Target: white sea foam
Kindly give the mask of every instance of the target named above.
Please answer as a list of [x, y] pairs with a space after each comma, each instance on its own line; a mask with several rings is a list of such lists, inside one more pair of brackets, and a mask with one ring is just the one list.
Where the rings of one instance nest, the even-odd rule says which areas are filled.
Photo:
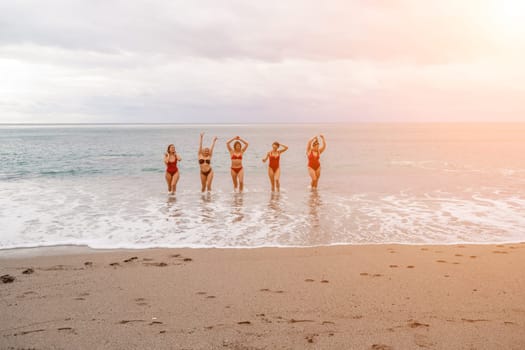
[[[63, 244], [86, 245], [96, 248], [307, 246], [342, 244], [373, 244], [382, 243], [437, 244], [512, 242], [525, 241], [525, 168], [522, 163], [525, 141], [486, 143], [488, 131], [480, 127], [479, 140], [461, 139], [455, 125], [451, 126], [433, 142], [426, 139], [432, 128], [346, 126], [323, 126], [329, 142], [327, 152], [322, 155], [322, 175], [318, 192], [310, 190], [303, 146], [314, 126], [295, 126], [283, 132], [272, 126], [257, 127], [237, 126], [250, 143], [250, 149], [243, 160], [246, 171], [246, 190], [241, 194], [232, 191], [228, 154], [223, 143], [215, 150], [212, 165], [215, 171], [214, 190], [211, 194], [201, 194], [195, 148], [201, 126], [63, 127], [0, 128], [0, 248], [26, 247]], [[291, 146], [282, 157], [281, 194], [270, 194], [266, 166], [261, 160], [275, 138]], [[181, 178], [176, 196], [167, 196], [161, 152], [174, 141], [184, 160], [180, 164]], [[231, 136], [233, 126], [207, 127], [211, 134], [216, 133], [222, 142]], [[419, 138], [411, 139], [415, 131], [423, 133]], [[448, 138], [448, 131], [455, 135], [451, 142]], [[21, 151], [31, 146], [32, 153]]]

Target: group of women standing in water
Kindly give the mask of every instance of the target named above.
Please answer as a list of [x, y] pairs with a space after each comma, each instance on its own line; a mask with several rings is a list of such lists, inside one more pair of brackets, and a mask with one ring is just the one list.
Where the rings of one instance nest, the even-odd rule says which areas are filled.
[[[225, 142], [230, 155], [231, 161], [231, 173], [234, 190], [243, 192], [244, 178], [244, 171], [242, 163], [243, 156], [249, 145], [247, 141], [238, 136], [236, 136]], [[321, 173], [320, 156], [326, 148], [326, 143], [324, 135], [313, 136], [307, 143], [306, 154], [308, 161], [307, 167], [311, 180], [311, 188], [316, 190]], [[211, 146], [203, 148], [203, 143], [204, 133], [201, 133], [198, 154], [198, 160], [200, 167], [201, 191], [211, 191], [214, 174], [211, 161], [217, 137], [214, 137]], [[288, 150], [289, 147], [276, 141], [272, 144], [272, 148], [261, 161], [265, 162], [269, 161], [268, 174], [272, 191], [280, 191], [280, 155]], [[164, 162], [166, 165], [166, 171], [165, 176], [168, 187], [168, 192], [173, 195], [176, 191], [176, 188], [180, 175], [176, 164], [183, 159], [176, 152], [174, 144], [170, 144], [168, 147], [164, 157]]]

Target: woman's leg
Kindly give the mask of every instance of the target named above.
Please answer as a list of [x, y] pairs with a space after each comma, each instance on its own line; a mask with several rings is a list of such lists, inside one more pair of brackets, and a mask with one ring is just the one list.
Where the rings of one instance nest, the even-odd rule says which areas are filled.
[[240, 170], [238, 174], [239, 184], [239, 189], [241, 193], [243, 190], [244, 178], [244, 168]]
[[172, 177], [171, 184], [171, 192], [174, 193], [176, 192], [176, 188], [180, 175], [178, 170]]
[[280, 168], [279, 168], [275, 171], [274, 176], [275, 182], [275, 186], [277, 190], [277, 192], [280, 192]]
[[171, 192], [171, 185], [172, 175], [170, 173], [166, 172], [165, 174], [165, 178], [167, 183], [168, 188], [168, 192]]
[[268, 167], [268, 174], [271, 185], [271, 191], [274, 192], [275, 190], [275, 175], [273, 169], [270, 167]]
[[200, 173], [201, 185], [201, 192], [204, 192], [206, 189], [207, 176], [203, 175], [201, 171]]
[[315, 188], [319, 187], [318, 186], [318, 182], [320, 178], [321, 174], [321, 168], [319, 167], [316, 171], [316, 178], [317, 178], [315, 182]]
[[238, 176], [237, 172], [236, 172], [232, 169], [231, 168], [231, 173], [234, 189], [235, 190], [237, 190], [238, 183], [237, 182], [237, 176]]
[[214, 172], [213, 170], [208, 174], [207, 178], [206, 185], [208, 191], [212, 191], [211, 190], [212, 181], [214, 176]]
[[308, 167], [308, 171], [311, 178], [311, 186], [312, 188], [316, 188], [317, 184], [317, 178], [316, 171], [314, 170], [310, 167]]

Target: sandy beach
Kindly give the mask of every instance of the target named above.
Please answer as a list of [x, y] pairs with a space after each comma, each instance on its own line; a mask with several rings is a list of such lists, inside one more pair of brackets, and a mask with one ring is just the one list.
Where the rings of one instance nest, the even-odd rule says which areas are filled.
[[317, 248], [207, 249], [165, 249], [101, 251], [68, 247], [49, 249], [2, 251], [0, 258], [0, 314], [0, 349], [105, 349], [462, 349], [524, 349], [525, 343], [525, 244], [496, 245], [404, 246], [397, 245], [341, 246]]

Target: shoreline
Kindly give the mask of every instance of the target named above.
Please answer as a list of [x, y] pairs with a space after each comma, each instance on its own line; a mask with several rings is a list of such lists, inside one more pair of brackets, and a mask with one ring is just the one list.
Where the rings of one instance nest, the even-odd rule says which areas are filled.
[[0, 257], [0, 274], [14, 276], [14, 282], [0, 284], [0, 312], [5, 316], [0, 321], [0, 347], [68, 348], [73, 344], [80, 349], [105, 348], [210, 349], [346, 349], [350, 348], [369, 349], [522, 349], [525, 344], [525, 309], [522, 305], [525, 298], [525, 242], [520, 244], [423, 246], [388, 245], [319, 247], [315, 248], [201, 249], [84, 250], [84, 253]]
[[482, 247], [504, 245], [525, 245], [525, 241], [507, 241], [503, 242], [479, 243], [466, 243], [460, 242], [435, 244], [423, 243], [361, 243], [363, 244], [337, 243], [326, 245], [300, 246], [260, 246], [248, 247], [244, 246], [224, 247], [212, 247], [208, 246], [196, 247], [187, 246], [173, 247], [161, 247], [127, 248], [94, 248], [84, 244], [61, 244], [41, 246], [20, 247], [12, 248], [0, 248], [0, 259], [35, 258], [46, 256], [54, 256], [84, 254], [112, 253], [125, 252], [136, 252], [152, 250], [220, 250], [226, 251], [231, 250], [286, 249], [320, 249], [336, 247], [375, 247], [379, 246], [392, 247], [398, 246], [403, 247], [442, 247], [465, 246], [478, 246]]

